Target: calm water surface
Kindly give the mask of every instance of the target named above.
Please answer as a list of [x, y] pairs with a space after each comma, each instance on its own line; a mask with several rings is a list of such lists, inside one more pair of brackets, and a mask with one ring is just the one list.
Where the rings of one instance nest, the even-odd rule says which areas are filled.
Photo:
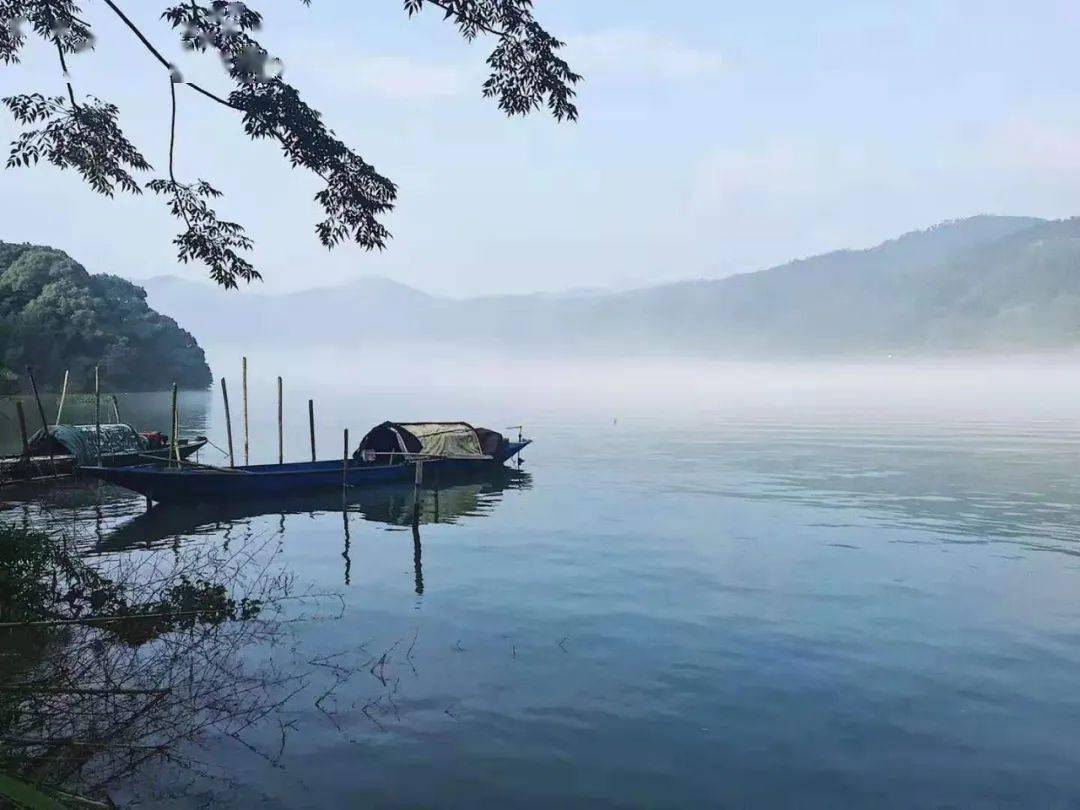
[[[287, 456], [298, 461], [307, 453], [306, 398], [316, 399], [319, 447], [338, 455], [344, 426], [356, 436], [385, 418], [464, 418], [495, 428], [522, 421], [535, 442], [521, 467], [484, 481], [425, 491], [421, 525], [410, 527], [412, 489], [393, 487], [320, 500], [144, 512], [143, 501], [120, 490], [73, 484], [22, 502], [9, 492], [6, 518], [65, 529], [98, 559], [177, 554], [181, 549], [255, 542], [260, 563], [290, 571], [300, 587], [329, 596], [297, 610], [283, 640], [243, 650], [249, 665], [307, 666], [306, 686], [239, 742], [210, 733], [187, 745], [228, 774], [228, 780], [141, 772], [114, 790], [116, 798], [267, 805], [760, 806], [1077, 806], [1080, 757], [1080, 550], [1076, 528], [1080, 510], [1080, 391], [1061, 368], [804, 369], [794, 373], [710, 367], [668, 374], [581, 374], [545, 379], [543, 370], [484, 388], [447, 376], [405, 380], [392, 394], [383, 386], [286, 379]], [[252, 387], [252, 460], [276, 458], [273, 377], [257, 375]], [[181, 403], [184, 426], [225, 445], [219, 397], [188, 392]], [[147, 429], [167, 423], [165, 394], [121, 397], [125, 419]], [[310, 661], [359, 660], [372, 650], [376, 663], [345, 676]]]

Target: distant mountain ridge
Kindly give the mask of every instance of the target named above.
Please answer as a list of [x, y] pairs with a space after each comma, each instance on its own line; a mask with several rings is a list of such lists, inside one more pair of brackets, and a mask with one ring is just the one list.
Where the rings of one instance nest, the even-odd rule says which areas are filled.
[[685, 281], [622, 292], [580, 291], [564, 294], [500, 295], [458, 300], [431, 295], [385, 279], [361, 279], [344, 287], [273, 296], [250, 290], [228, 292], [174, 278], [151, 279], [145, 283], [151, 304], [188, 325], [204, 342], [309, 344], [348, 341], [355, 344], [437, 340], [545, 351], [648, 352], [689, 352], [722, 356], [801, 356], [1057, 349], [1080, 345], [1080, 219], [1052, 221], [1028, 217], [976, 216], [905, 234], [867, 250], [842, 250], [792, 262], [770, 269], [723, 278]]

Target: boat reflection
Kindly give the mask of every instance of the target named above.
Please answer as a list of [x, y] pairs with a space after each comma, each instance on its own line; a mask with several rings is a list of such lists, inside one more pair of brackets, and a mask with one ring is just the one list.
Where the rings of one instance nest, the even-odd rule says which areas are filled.
[[482, 516], [491, 511], [507, 490], [531, 489], [531, 475], [519, 469], [499, 467], [469, 478], [456, 477], [425, 485], [418, 501], [412, 485], [391, 485], [281, 498], [185, 504], [159, 504], [99, 538], [93, 551], [104, 553], [174, 544], [187, 537], [213, 534], [261, 516], [313, 515], [335, 511], [343, 513], [346, 548], [349, 541], [349, 518], [356, 514], [366, 521], [392, 526], [413, 526], [419, 561], [419, 526], [433, 523], [455, 523], [465, 518]]

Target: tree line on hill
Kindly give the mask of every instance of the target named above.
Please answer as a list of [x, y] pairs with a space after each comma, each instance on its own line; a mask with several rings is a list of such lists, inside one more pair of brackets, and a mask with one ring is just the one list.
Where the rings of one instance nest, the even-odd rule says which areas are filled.
[[9, 392], [25, 390], [24, 367], [33, 366], [39, 386], [48, 390], [60, 387], [65, 371], [69, 371], [72, 390], [93, 390], [94, 368], [99, 367], [109, 390], [162, 390], [175, 382], [186, 388], [206, 388], [213, 380], [203, 351], [193, 336], [170, 318], [159, 314], [146, 303], [146, 291], [127, 280], [108, 274], [92, 274], [60, 250], [47, 247], [0, 242], [0, 384]]

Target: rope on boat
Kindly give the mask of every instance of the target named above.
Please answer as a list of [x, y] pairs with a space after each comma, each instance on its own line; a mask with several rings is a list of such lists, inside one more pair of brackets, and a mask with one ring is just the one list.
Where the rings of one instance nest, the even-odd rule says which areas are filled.
[[[184, 465], [192, 468], [210, 470], [221, 472], [247, 475], [254, 474], [249, 471], [244, 469], [220, 467], [204, 464], [183, 459], [169, 459], [167, 463], [172, 464]], [[159, 457], [141, 453], [140, 456], [146, 458], [151, 459], [157, 462], [162, 462]]]

